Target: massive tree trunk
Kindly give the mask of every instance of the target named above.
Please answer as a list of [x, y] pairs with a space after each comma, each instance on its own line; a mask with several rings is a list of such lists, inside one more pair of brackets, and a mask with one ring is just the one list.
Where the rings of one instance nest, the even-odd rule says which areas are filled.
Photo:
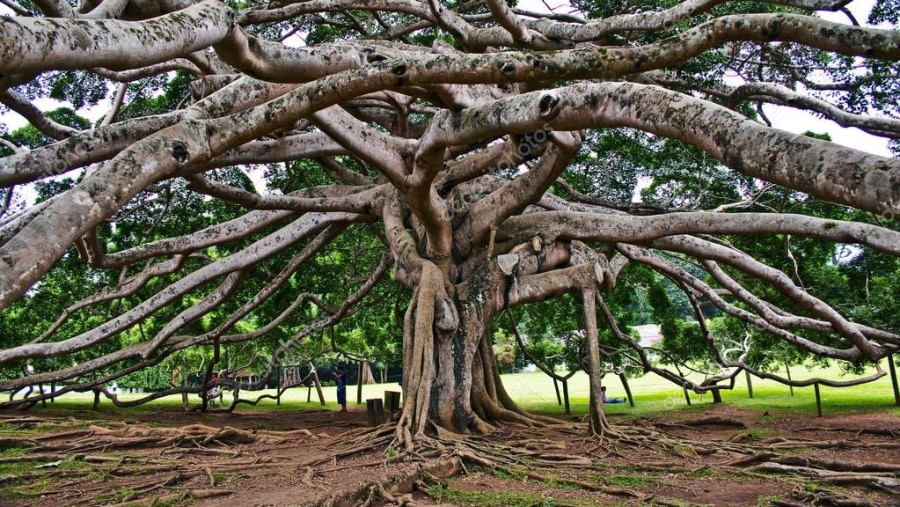
[[426, 263], [407, 314], [404, 330], [404, 409], [398, 427], [398, 435], [408, 448], [414, 445], [413, 439], [423, 439], [428, 421], [438, 427], [457, 433], [482, 432], [491, 428], [487, 415], [497, 412], [483, 410], [490, 401], [479, 395], [486, 393], [487, 378], [494, 382], [495, 364], [492, 357], [483, 358], [483, 346], [490, 347], [490, 339], [486, 332], [489, 327], [495, 297], [484, 275], [476, 278], [475, 283], [455, 292], [455, 297], [449, 297], [445, 288], [450, 285], [433, 264]]
[[[489, 331], [491, 321], [499, 312], [512, 306], [540, 301], [567, 292], [581, 293], [584, 301], [584, 328], [591, 389], [590, 432], [601, 436], [607, 427], [600, 396], [601, 359], [597, 341], [596, 293], [603, 286], [611, 288], [611, 275], [603, 257], [582, 258], [581, 251], [573, 257], [570, 244], [564, 242], [544, 245], [537, 239], [515, 252], [487, 260], [463, 282], [452, 286], [435, 265], [425, 261], [404, 326], [404, 393], [406, 400], [398, 431], [398, 439], [411, 449], [417, 440], [427, 439], [425, 431], [429, 426], [459, 434], [487, 432], [502, 423], [543, 424], [551, 420], [522, 411], [503, 389]], [[570, 268], [558, 269], [562, 263], [569, 263]], [[571, 265], [573, 259], [580, 264]]]

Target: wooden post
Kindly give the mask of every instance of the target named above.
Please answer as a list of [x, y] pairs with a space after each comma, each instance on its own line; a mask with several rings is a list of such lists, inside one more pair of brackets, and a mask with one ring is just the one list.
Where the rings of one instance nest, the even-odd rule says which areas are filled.
[[900, 406], [900, 388], [898, 388], [898, 382], [896, 369], [893, 357], [893, 354], [888, 354], [887, 358], [891, 379], [895, 401], [895, 405]]
[[321, 384], [318, 377], [317, 372], [313, 366], [311, 373], [315, 387], [316, 387], [321, 406], [327, 405], [326, 404]]
[[276, 365], [274, 371], [275, 376], [276, 374], [276, 405], [280, 405], [282, 392], [281, 385], [282, 378], [283, 374], [280, 365]]
[[818, 416], [820, 417], [823, 415], [822, 408], [819, 383], [815, 383], [814, 386], [816, 400], [817, 412]]
[[683, 392], [688, 406], [691, 406], [691, 400], [689, 394], [689, 393], [686, 387], [683, 387]]
[[752, 379], [750, 373], [746, 370], [744, 370], [748, 391], [749, 398], [752, 399], [754, 398], [752, 382]]
[[368, 422], [370, 427], [378, 426], [384, 423], [384, 408], [382, 399], [378, 398], [366, 399]]
[[631, 407], [634, 408], [635, 404], [630, 387], [628, 383], [626, 375], [624, 373], [620, 373], [619, 378], [621, 382], [626, 393], [627, 398]]
[[553, 378], [553, 382], [558, 402], [558, 405], [562, 405], [563, 403], [560, 392], [558, 381], [554, 376]]
[[[790, 382], [792, 380], [788, 362], [789, 361], [785, 360], [785, 367], [788, 381], [789, 380]], [[790, 393], [793, 398], [794, 394], [794, 388], [792, 384], [789, 384], [790, 392]]]
[[362, 389], [363, 383], [364, 365], [364, 361], [359, 361], [358, 364], [357, 387], [357, 404], [360, 405], [362, 404]]
[[566, 416], [571, 414], [569, 397], [568, 392], [568, 383], [567, 379], [562, 380], [565, 411]]
[[390, 416], [389, 420], [393, 421], [395, 416], [400, 410], [400, 401], [401, 393], [398, 391], [390, 391], [386, 390], [384, 393], [384, 410], [391, 415]]

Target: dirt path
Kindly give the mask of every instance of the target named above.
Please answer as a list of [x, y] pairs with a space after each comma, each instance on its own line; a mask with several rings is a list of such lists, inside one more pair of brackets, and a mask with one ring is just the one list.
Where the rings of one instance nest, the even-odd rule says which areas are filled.
[[[329, 411], [220, 413], [198, 414], [167, 408], [137, 415], [114, 410], [71, 412], [0, 412], [0, 507], [92, 505], [135, 505], [264, 506], [332, 504], [358, 505], [369, 499], [372, 505], [396, 505], [411, 501], [419, 505], [786, 505], [900, 505], [900, 418], [885, 412], [806, 419], [788, 415], [740, 411], [725, 405], [698, 412], [667, 414], [666, 419], [613, 418], [614, 427], [627, 429], [627, 440], [611, 444], [581, 437], [583, 428], [571, 421], [552, 429], [510, 428], [443, 451], [444, 456], [466, 456], [466, 451], [484, 451], [464, 461], [465, 469], [453, 478], [423, 477], [420, 460], [405, 460], [382, 448], [366, 448], [373, 436], [360, 409], [345, 414]], [[435, 476], [450, 471], [458, 460], [448, 458], [430, 470]], [[386, 479], [403, 476], [409, 480], [400, 489]]]

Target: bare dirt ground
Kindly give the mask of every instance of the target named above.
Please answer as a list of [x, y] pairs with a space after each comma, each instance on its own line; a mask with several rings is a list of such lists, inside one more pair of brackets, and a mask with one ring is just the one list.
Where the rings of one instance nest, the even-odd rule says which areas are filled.
[[553, 428], [506, 427], [494, 434], [457, 443], [445, 441], [443, 449], [411, 458], [372, 444], [390, 440], [390, 427], [367, 428], [365, 410], [356, 409], [344, 414], [332, 411], [215, 413], [199, 414], [168, 407], [136, 415], [110, 408], [77, 412], [38, 408], [28, 412], [0, 411], [0, 507], [94, 505], [288, 506], [293, 505], [483, 505], [568, 506], [603, 505], [737, 506], [780, 505], [888, 506], [900, 504], [900, 418], [888, 413], [842, 415], [813, 418], [745, 411], [722, 405], [688, 413], [671, 413], [660, 419], [611, 418], [613, 427], [625, 434], [622, 440], [586, 438], [584, 425], [572, 420]]

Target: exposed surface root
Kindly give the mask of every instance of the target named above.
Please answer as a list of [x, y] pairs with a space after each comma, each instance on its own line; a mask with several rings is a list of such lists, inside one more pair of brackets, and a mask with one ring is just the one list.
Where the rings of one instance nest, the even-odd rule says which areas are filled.
[[[49, 452], [63, 450], [70, 452], [84, 452], [105, 449], [117, 449], [163, 447], [192, 447], [203, 448], [210, 445], [225, 446], [243, 444], [278, 444], [289, 438], [301, 437], [313, 439], [319, 438], [308, 430], [301, 430], [280, 433], [258, 430], [249, 431], [226, 426], [219, 428], [198, 424], [175, 428], [156, 427], [138, 424], [110, 428], [92, 425], [84, 436], [74, 441], [58, 444], [50, 444], [39, 447], [42, 452]], [[47, 436], [47, 440], [73, 436], [71, 433], [58, 436]]]
[[762, 443], [773, 449], [782, 449], [812, 447], [821, 448], [834, 448], [839, 449], [856, 447], [889, 449], [900, 449], [900, 442], [894, 441], [872, 442], [868, 442], [845, 440], [822, 440], [788, 439], [779, 437], [766, 440]]
[[782, 438], [773, 438], [762, 442], [764, 450], [757, 450], [742, 457], [721, 464], [728, 467], [743, 468], [757, 473], [774, 474], [783, 474], [814, 479], [818, 481], [842, 486], [878, 489], [892, 496], [900, 496], [900, 464], [876, 462], [857, 462], [845, 460], [835, 460], [781, 453], [797, 448], [834, 449], [883, 448], [892, 449], [896, 447], [896, 442], [857, 442], [842, 440], [828, 440], [824, 441], [808, 440], [789, 440]]
[[717, 417], [706, 417], [697, 419], [681, 421], [674, 423], [657, 423], [657, 427], [669, 427], [680, 426], [693, 427], [716, 426], [722, 426], [740, 428], [746, 428], [746, 424], [741, 421], [727, 418]]
[[[73, 420], [4, 419], [8, 426], [26, 429], [49, 427], [57, 430], [35, 435], [31, 438], [1, 438], [7, 449], [28, 449], [28, 454], [0, 458], [0, 467], [18, 466], [23, 471], [13, 474], [0, 474], [0, 488], [13, 492], [15, 498], [26, 499], [32, 496], [43, 505], [60, 504], [94, 504], [135, 506], [185, 502], [232, 494], [234, 490], [221, 488], [221, 480], [240, 471], [272, 466], [272, 457], [260, 457], [253, 451], [244, 451], [245, 446], [260, 449], [276, 447], [284, 442], [313, 441], [327, 435], [317, 435], [306, 429], [287, 431], [248, 430], [227, 426], [218, 427], [196, 424], [174, 427], [160, 427], [137, 423], [111, 422], [90, 425], [87, 429], [71, 430], [71, 424], [81, 424]], [[32, 495], [29, 484], [46, 482], [49, 478], [55, 485], [52, 491], [37, 489]], [[213, 456], [218, 462], [206, 463], [199, 456]]]
[[[487, 435], [461, 436], [434, 428], [415, 440], [412, 452], [396, 446], [396, 428], [389, 424], [374, 428], [349, 430], [335, 437], [303, 430], [275, 431], [242, 428], [230, 424], [241, 422], [234, 416], [227, 416], [228, 425], [196, 424], [164, 428], [141, 424], [95, 422], [86, 428], [78, 421], [29, 421], [36, 427], [54, 429], [15, 437], [38, 445], [0, 459], [0, 466], [22, 466], [18, 473], [0, 473], [0, 490], [13, 491], [21, 505], [149, 505], [184, 502], [210, 507], [224, 504], [243, 505], [262, 494], [269, 504], [314, 505], [425, 506], [468, 503], [453, 496], [468, 488], [481, 492], [534, 494], [536, 499], [554, 497], [553, 505], [579, 505], [579, 501], [566, 501], [567, 496], [607, 504], [695, 505], [723, 503], [731, 498], [709, 498], [718, 491], [732, 495], [750, 487], [767, 496], [776, 496], [771, 505], [890, 505], [898, 503], [900, 462], [892, 457], [891, 441], [863, 436], [852, 427], [821, 441], [796, 439], [796, 432], [781, 433], [788, 438], [759, 439], [760, 431], [725, 422], [730, 418], [701, 418], [702, 423], [628, 421], [597, 437], [587, 436], [587, 424], [562, 424], [543, 427], [503, 426]], [[353, 419], [325, 412], [321, 415], [343, 424]], [[500, 499], [493, 504], [541, 504]], [[53, 483], [53, 491], [37, 489], [34, 485]], [[204, 496], [231, 495], [227, 500]], [[853, 440], [838, 440], [842, 434]]]
[[415, 505], [411, 498], [397, 499], [401, 495], [413, 491], [422, 481], [451, 476], [458, 474], [462, 468], [458, 459], [447, 458], [424, 463], [416, 463], [407, 466], [405, 471], [388, 477], [377, 479], [360, 484], [352, 488], [334, 493], [311, 503], [309, 507], [352, 507], [372, 505], [376, 499], [386, 500], [396, 505]]

